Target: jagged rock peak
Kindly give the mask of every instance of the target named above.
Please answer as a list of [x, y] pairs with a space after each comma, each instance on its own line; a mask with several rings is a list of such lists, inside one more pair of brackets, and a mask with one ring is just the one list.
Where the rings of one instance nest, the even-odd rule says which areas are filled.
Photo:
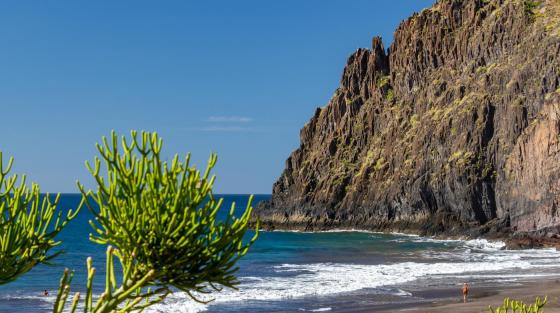
[[389, 74], [389, 60], [380, 37], [374, 37], [372, 41], [372, 49], [359, 49], [349, 57], [346, 65], [344, 69], [341, 81], [341, 86], [344, 90], [353, 95], [359, 95], [366, 101], [375, 91], [377, 80]]

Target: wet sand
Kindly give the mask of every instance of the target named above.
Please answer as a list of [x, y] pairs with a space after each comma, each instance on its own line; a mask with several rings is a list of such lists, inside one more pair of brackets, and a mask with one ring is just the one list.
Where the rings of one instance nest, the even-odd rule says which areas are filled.
[[[525, 283], [521, 286], [508, 287], [507, 286], [492, 288], [485, 287], [480, 289], [472, 288], [468, 303], [464, 304], [461, 298], [460, 290], [457, 290], [457, 298], [449, 298], [445, 295], [438, 300], [429, 303], [394, 309], [396, 308], [378, 311], [387, 313], [392, 312], [421, 313], [446, 313], [450, 312], [459, 313], [470, 313], [489, 312], [488, 305], [496, 307], [503, 303], [505, 297], [522, 300], [528, 303], [533, 303], [537, 296], [548, 295], [548, 302], [544, 309], [544, 313], [560, 313], [560, 280], [545, 280], [542, 282], [535, 282]], [[441, 291], [447, 293], [447, 291]]]

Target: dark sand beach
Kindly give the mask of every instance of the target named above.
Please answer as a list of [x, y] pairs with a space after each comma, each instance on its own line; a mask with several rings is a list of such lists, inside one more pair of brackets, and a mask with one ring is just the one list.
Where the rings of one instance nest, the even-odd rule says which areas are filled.
[[[545, 280], [542, 282], [535, 282], [525, 283], [521, 286], [517, 286], [511, 287], [507, 286], [492, 288], [485, 287], [480, 289], [474, 288], [471, 291], [468, 303], [463, 303], [458, 289], [456, 298], [446, 298], [434, 301], [426, 304], [410, 306], [398, 309], [396, 312], [418, 313], [422, 312], [445, 313], [451, 312], [458, 313], [470, 313], [489, 312], [488, 305], [499, 306], [505, 297], [523, 300], [527, 303], [532, 303], [536, 296], [548, 295], [548, 302], [543, 312], [552, 313], [560, 312], [560, 280]], [[385, 313], [395, 312], [394, 308], [380, 311]], [[439, 291], [447, 296], [448, 290]]]

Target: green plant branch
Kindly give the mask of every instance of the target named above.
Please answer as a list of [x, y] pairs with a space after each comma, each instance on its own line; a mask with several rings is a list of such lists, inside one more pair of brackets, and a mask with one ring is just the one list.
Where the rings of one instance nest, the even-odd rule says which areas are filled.
[[[154, 271], [150, 271], [142, 277], [134, 279], [123, 280], [122, 284], [118, 287], [114, 273], [114, 259], [116, 252], [114, 248], [109, 246], [106, 253], [106, 265], [107, 269], [105, 277], [105, 290], [99, 297], [95, 303], [93, 301], [93, 281], [95, 274], [95, 269], [92, 263], [92, 259], [88, 258], [86, 262], [88, 276], [87, 277], [87, 287], [86, 296], [84, 304], [84, 313], [98, 313], [121, 312], [138, 311], [148, 306], [162, 301], [170, 292], [168, 288], [160, 288], [153, 291], [152, 290], [142, 293], [142, 287], [153, 277]], [[70, 284], [73, 277], [73, 273], [66, 269], [61, 279], [57, 297], [53, 307], [53, 313], [62, 313], [65, 309], [70, 291]], [[69, 312], [73, 313], [77, 310], [80, 297], [80, 293], [76, 293], [72, 300]], [[121, 303], [125, 303], [122, 309], [118, 307]], [[140, 301], [145, 299], [146, 303], [140, 304]]]
[[18, 175], [8, 176], [13, 164], [13, 158], [9, 159], [8, 163], [5, 167], [1, 150], [0, 153], [0, 285], [8, 283], [17, 279], [38, 264], [48, 263], [63, 252], [61, 251], [49, 254], [49, 250], [61, 243], [54, 239], [58, 234], [79, 212], [83, 203], [82, 201], [75, 211], [69, 210], [64, 218], [62, 210], [57, 212], [60, 197], [59, 193], [52, 200], [49, 194], [41, 195], [39, 185], [32, 183], [30, 189], [26, 183], [26, 175], [22, 176], [18, 184]]
[[535, 300], [535, 303], [528, 305], [521, 301], [517, 300], [512, 300], [509, 298], [504, 299], [503, 305], [495, 309], [491, 306], [489, 306], [490, 313], [544, 313], [543, 307], [545, 306], [548, 300], [546, 296], [543, 300], [538, 296]]
[[[231, 207], [228, 215], [223, 219], [217, 218], [223, 202], [215, 199], [212, 192], [215, 176], [210, 176], [218, 157], [212, 153], [204, 173], [190, 165], [190, 154], [186, 155], [183, 162], [177, 154], [169, 161], [162, 161], [161, 153], [164, 141], [155, 133], [132, 131], [130, 139], [112, 133], [110, 139], [103, 137], [101, 143], [96, 145], [100, 157], [95, 158], [93, 164], [86, 162], [86, 166], [97, 183], [97, 191], [86, 190], [82, 184], [77, 183], [86, 206], [92, 213], [95, 219], [88, 221], [94, 230], [89, 239], [97, 244], [110, 245], [107, 251], [105, 289], [94, 306], [92, 298], [92, 281], [95, 271], [88, 259], [88, 280], [85, 304], [86, 312], [103, 312], [139, 310], [161, 301], [174, 289], [183, 291], [196, 301], [203, 302], [193, 292], [204, 294], [222, 290], [222, 287], [234, 288], [238, 283], [236, 262], [243, 256], [258, 237], [258, 226], [254, 236], [247, 241], [245, 237], [252, 210], [252, 195], [249, 199], [247, 207], [239, 219], [235, 215], [235, 204]], [[118, 288], [114, 265], [114, 256], [119, 260], [122, 270], [122, 283]], [[65, 287], [58, 290], [66, 303]]]

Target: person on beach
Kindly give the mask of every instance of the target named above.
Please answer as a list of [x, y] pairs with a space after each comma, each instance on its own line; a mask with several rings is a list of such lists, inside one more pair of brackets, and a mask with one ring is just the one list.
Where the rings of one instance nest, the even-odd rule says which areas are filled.
[[49, 294], [48, 290], [44, 290], [44, 291], [43, 295], [46, 296], [50, 295]]
[[469, 291], [469, 284], [465, 282], [463, 285], [462, 290], [464, 303], [467, 303], [467, 299]]

